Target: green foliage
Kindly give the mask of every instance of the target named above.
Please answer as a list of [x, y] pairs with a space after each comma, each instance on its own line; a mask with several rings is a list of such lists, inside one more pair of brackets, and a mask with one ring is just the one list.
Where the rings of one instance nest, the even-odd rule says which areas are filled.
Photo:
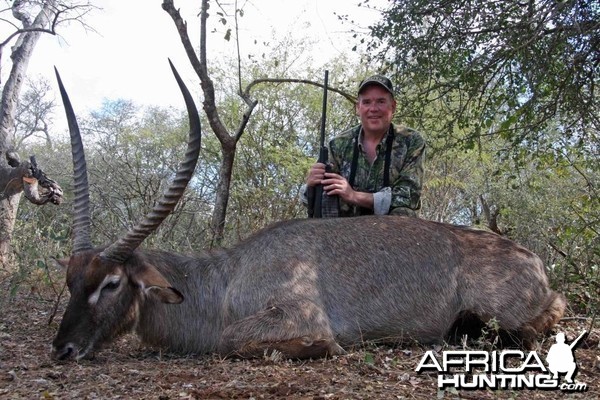
[[[299, 201], [299, 189], [311, 164], [315, 162], [318, 150], [322, 100], [322, 90], [318, 87], [301, 84], [259, 87], [253, 93], [260, 101], [240, 143], [234, 171], [234, 181], [230, 206], [243, 212], [230, 213], [229, 223], [232, 231], [241, 234], [252, 232], [270, 222], [294, 218], [302, 218], [306, 216], [306, 211]], [[327, 127], [329, 131], [342, 124], [346, 127], [353, 123], [350, 104], [345, 104], [341, 97], [330, 96], [331, 100], [328, 106]], [[319, 80], [319, 76], [315, 72], [312, 79]]]
[[[322, 89], [316, 86], [303, 83], [261, 83], [253, 87], [251, 94], [258, 102], [237, 147], [226, 224], [226, 243], [235, 242], [271, 222], [288, 219], [305, 217], [306, 211], [299, 198], [299, 189], [311, 164], [315, 162], [318, 154], [320, 124], [322, 109]], [[297, 55], [306, 44], [300, 44], [298, 49], [282, 46], [275, 47], [260, 63], [253, 61], [242, 78], [242, 82], [251, 82], [266, 77], [285, 79], [304, 79], [318, 82], [322, 80], [323, 71], [297, 64]], [[241, 119], [246, 107], [236, 95], [235, 86], [228, 73], [234, 66], [213, 68], [214, 81], [220, 83], [219, 93], [227, 93], [218, 105], [223, 115], [222, 121], [232, 130]], [[327, 136], [355, 124], [353, 105], [340, 95], [331, 92], [328, 97]], [[330, 68], [330, 83], [334, 87], [348, 80], [343, 67], [346, 61], [341, 59]], [[214, 146], [215, 162], [218, 161], [218, 148]]]
[[[600, 114], [596, 89], [598, 85], [598, 46], [600, 9], [593, 2], [544, 0], [532, 2], [500, 2], [484, 0], [466, 2], [455, 0], [448, 1], [410, 0], [392, 2], [383, 14], [381, 22], [372, 27], [372, 38], [369, 42], [368, 51], [398, 83], [402, 110], [421, 124], [445, 126], [444, 136], [471, 149], [481, 135], [498, 134], [513, 145], [534, 142], [543, 137], [548, 126], [560, 126], [562, 136], [567, 137], [574, 132], [582, 140], [592, 140], [597, 149], [599, 125], [596, 116]], [[457, 130], [462, 131], [463, 135], [452, 137]]]

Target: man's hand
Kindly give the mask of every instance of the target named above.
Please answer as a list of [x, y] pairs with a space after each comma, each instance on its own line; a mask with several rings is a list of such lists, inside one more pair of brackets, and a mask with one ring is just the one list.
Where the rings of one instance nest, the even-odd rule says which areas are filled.
[[346, 202], [354, 204], [355, 202], [355, 195], [356, 193], [349, 184], [345, 178], [338, 174], [325, 172], [324, 174], [324, 178], [321, 182], [325, 191], [328, 195], [337, 195]]
[[325, 164], [321, 163], [315, 163], [310, 169], [306, 181], [307, 186], [312, 187], [319, 185], [323, 185], [323, 189], [328, 196], [337, 195], [344, 201], [350, 204], [354, 204], [363, 207], [373, 209], [373, 195], [370, 193], [355, 191], [344, 177], [335, 173], [326, 172]]
[[366, 208], [372, 209], [374, 200], [373, 195], [371, 193], [355, 191], [344, 177], [335, 173], [324, 172], [324, 178], [321, 182], [323, 188], [327, 195], [338, 195], [340, 199], [341, 199], [347, 203], [357, 205]]
[[315, 163], [310, 169], [308, 175], [306, 179], [307, 186], [312, 187], [316, 186], [321, 184], [323, 179], [325, 178], [325, 172], [326, 168], [325, 164], [321, 163]]

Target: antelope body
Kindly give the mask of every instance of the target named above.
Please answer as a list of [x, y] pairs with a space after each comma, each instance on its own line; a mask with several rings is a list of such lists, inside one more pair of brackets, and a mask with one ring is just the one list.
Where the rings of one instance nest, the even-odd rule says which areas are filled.
[[[425, 343], [443, 341], [457, 320], [466, 314], [477, 315], [483, 322], [495, 317], [502, 329], [515, 334], [530, 348], [538, 334], [548, 331], [563, 316], [565, 298], [550, 289], [543, 264], [535, 254], [513, 242], [489, 232], [402, 216], [376, 216], [338, 219], [315, 219], [280, 222], [260, 231], [234, 247], [193, 256], [137, 249], [138, 245], [166, 216], [180, 197], [168, 191], [156, 210], [124, 238], [103, 249], [94, 249], [89, 242], [87, 216], [76, 213], [74, 251], [68, 262], [67, 281], [71, 297], [53, 345], [53, 356], [58, 359], [90, 357], [100, 347], [126, 331], [134, 330], [145, 343], [181, 353], [217, 352], [223, 355], [260, 356], [271, 350], [278, 350], [287, 357], [302, 358], [344, 354], [343, 347], [374, 339], [415, 339]], [[175, 181], [181, 186], [184, 175], [191, 177], [198, 153], [200, 130], [195, 107], [185, 87], [175, 72], [190, 112], [190, 141], [186, 160]], [[81, 138], [74, 146], [74, 159], [82, 158]], [[77, 184], [80, 199], [88, 189]], [[88, 206], [83, 200], [78, 209]]]

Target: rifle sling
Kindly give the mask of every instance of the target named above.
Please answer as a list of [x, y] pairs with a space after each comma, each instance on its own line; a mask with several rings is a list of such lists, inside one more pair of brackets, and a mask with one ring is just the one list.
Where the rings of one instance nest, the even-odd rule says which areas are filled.
[[[390, 184], [390, 172], [389, 174], [391, 159], [391, 155], [394, 138], [394, 129], [391, 125], [386, 138], [386, 148], [384, 164], [384, 168], [383, 187], [388, 187]], [[350, 175], [348, 181], [351, 187], [354, 188], [354, 181], [355, 179], [358, 161], [359, 150], [358, 141], [359, 143], [360, 130], [359, 135], [355, 138], [354, 143], [352, 162], [351, 166]]]

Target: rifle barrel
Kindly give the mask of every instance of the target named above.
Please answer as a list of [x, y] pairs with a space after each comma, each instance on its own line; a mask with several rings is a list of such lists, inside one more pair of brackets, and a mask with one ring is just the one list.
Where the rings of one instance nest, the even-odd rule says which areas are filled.
[[322, 114], [320, 132], [320, 148], [323, 148], [325, 145], [325, 140], [326, 118], [327, 105], [328, 85], [328, 70], [325, 70], [324, 77], [323, 95], [322, 110]]
[[[325, 70], [323, 90], [323, 95], [322, 114], [320, 132], [320, 146], [318, 162], [321, 163], [327, 164], [328, 160], [328, 151], [325, 145], [325, 135], [326, 119], [327, 103], [328, 81], [328, 70]], [[322, 185], [316, 185], [314, 193], [314, 197], [313, 218], [322, 218], [322, 201], [323, 189]]]

